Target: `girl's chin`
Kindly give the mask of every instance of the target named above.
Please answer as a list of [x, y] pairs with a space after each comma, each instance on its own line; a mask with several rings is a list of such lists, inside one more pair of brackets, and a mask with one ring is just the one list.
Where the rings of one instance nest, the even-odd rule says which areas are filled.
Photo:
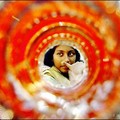
[[61, 72], [64, 73], [68, 73], [68, 70], [62, 69]]
[[69, 68], [65, 67], [61, 67], [59, 70], [63, 73], [68, 73]]

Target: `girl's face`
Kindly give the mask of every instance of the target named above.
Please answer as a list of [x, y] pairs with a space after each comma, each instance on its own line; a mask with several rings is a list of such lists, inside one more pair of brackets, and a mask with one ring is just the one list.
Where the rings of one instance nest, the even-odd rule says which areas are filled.
[[64, 45], [59, 45], [61, 46], [56, 47], [55, 51], [53, 55], [53, 60], [55, 67], [59, 70], [64, 73], [68, 72], [69, 68], [67, 67], [65, 63], [67, 62], [67, 63], [71, 64], [75, 63], [76, 58], [76, 54], [74, 49], [72, 47]]

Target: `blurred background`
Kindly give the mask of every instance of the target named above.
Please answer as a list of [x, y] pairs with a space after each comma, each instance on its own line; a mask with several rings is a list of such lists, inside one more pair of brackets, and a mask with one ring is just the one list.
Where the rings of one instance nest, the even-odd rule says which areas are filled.
[[[27, 1], [0, 1], [0, 69], [0, 119], [8, 119], [31, 118], [38, 118], [36, 119], [45, 118], [73, 118], [71, 119], [80, 118], [84, 119], [89, 118], [111, 118], [120, 119], [120, 112], [119, 108], [120, 100], [120, 92], [119, 94], [120, 86], [120, 29], [120, 1], [51, 1], [45, 1], [29, 0]], [[38, 69], [38, 67], [44, 52], [44, 49], [49, 46], [54, 44], [54, 39], [60, 38], [67, 38], [75, 42], [80, 45], [86, 56], [88, 61], [89, 73], [85, 84], [80, 90], [81, 86], [80, 86], [71, 90], [65, 90], [68, 92], [65, 93], [61, 90], [55, 91], [51, 88], [44, 86], [44, 82], [43, 84]]]

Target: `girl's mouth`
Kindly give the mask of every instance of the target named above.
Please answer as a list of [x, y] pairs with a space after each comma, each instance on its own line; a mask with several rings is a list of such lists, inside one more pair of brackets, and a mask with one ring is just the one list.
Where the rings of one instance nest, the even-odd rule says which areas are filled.
[[68, 70], [70, 69], [65, 65], [60, 67], [63, 69]]

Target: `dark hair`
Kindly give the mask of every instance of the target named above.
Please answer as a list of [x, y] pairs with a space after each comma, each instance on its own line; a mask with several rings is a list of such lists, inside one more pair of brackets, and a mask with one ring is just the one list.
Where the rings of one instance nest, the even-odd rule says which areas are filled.
[[[53, 60], [53, 55], [55, 50], [57, 46], [54, 46], [54, 47], [48, 50], [45, 55], [44, 60], [44, 64], [50, 67], [52, 67], [54, 65]], [[74, 49], [76, 54], [76, 58], [75, 62], [79, 61], [83, 61], [82, 62], [84, 61], [80, 60], [80, 53], [78, 52], [79, 51], [73, 48]]]

